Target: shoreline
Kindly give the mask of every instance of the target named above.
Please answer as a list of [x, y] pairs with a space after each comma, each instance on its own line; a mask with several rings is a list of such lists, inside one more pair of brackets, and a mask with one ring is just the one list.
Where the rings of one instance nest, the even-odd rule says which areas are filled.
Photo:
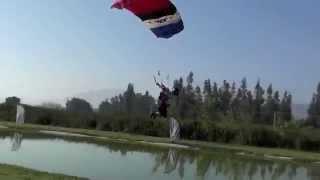
[[4, 164], [0, 164], [0, 179], [23, 179], [42, 180], [62, 180], [60, 179], [67, 180], [88, 180], [85, 178], [83, 178], [71, 176], [60, 174], [44, 172], [27, 168], [19, 166], [13, 165]]

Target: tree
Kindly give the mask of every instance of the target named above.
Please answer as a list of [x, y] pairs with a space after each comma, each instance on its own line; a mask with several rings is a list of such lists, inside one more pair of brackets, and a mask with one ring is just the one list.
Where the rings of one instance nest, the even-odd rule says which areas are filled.
[[232, 96], [230, 89], [230, 85], [225, 79], [223, 82], [223, 86], [221, 90], [220, 89], [221, 99], [221, 109], [225, 116], [226, 114], [227, 116], [227, 113], [230, 109], [231, 100]]
[[247, 79], [245, 78], [244, 77], [241, 81], [241, 83], [238, 94], [239, 102], [239, 115], [241, 120], [250, 121], [253, 119], [253, 108], [254, 110], [253, 103], [254, 103], [253, 98], [252, 92], [247, 89]]
[[155, 105], [155, 101], [153, 97], [149, 95], [149, 93], [147, 90], [144, 95], [140, 94], [141, 93], [136, 94], [135, 98], [134, 107], [134, 113], [136, 114], [145, 115], [149, 115], [151, 111]]
[[247, 88], [247, 79], [245, 78], [244, 77], [241, 81], [241, 86], [240, 87], [243, 94], [246, 94]]
[[125, 91], [123, 96], [125, 101], [126, 112], [129, 114], [132, 114], [134, 106], [135, 96], [134, 85], [130, 83], [129, 83], [126, 91]]
[[204, 96], [204, 101], [207, 105], [211, 100], [212, 94], [212, 88], [210, 79], [206, 80], [204, 82], [203, 92]]
[[309, 107], [308, 112], [309, 116], [308, 117], [308, 121], [315, 127], [319, 128], [320, 126], [320, 84], [319, 82], [316, 93], [313, 94], [312, 100]]
[[5, 102], [7, 105], [11, 105], [15, 106], [19, 104], [20, 104], [21, 101], [20, 98], [14, 96], [12, 97], [7, 97]]
[[106, 100], [102, 102], [99, 106], [99, 113], [106, 114], [112, 113], [113, 112], [112, 105], [107, 98]]
[[96, 125], [96, 121], [94, 118], [94, 114], [92, 106], [85, 100], [77, 98], [72, 98], [72, 99], [67, 101], [66, 106], [66, 111], [72, 115], [71, 117], [75, 119], [72, 122], [72, 126], [77, 127], [82, 127], [86, 128], [88, 127], [95, 128], [97, 124]]
[[93, 109], [91, 105], [85, 100], [77, 98], [72, 98], [72, 99], [67, 101], [66, 105], [66, 109], [68, 112], [79, 113], [93, 113]]
[[237, 91], [236, 84], [237, 83], [233, 82], [231, 88], [231, 94], [233, 98], [235, 98]]
[[219, 97], [219, 89], [218, 91], [219, 88], [217, 83], [215, 82], [214, 82], [212, 90], [212, 95], [214, 99], [215, 97], [216, 101]]
[[261, 108], [262, 110], [262, 106], [265, 100], [264, 101], [264, 97], [263, 97], [265, 92], [260, 83], [260, 81], [259, 79], [255, 87], [255, 91], [254, 108], [254, 119], [259, 122], [261, 119], [262, 113]]
[[280, 95], [279, 91], [276, 91], [274, 94], [273, 98], [274, 106], [274, 111], [277, 112], [280, 110]]
[[290, 94], [286, 91], [285, 92], [282, 99], [280, 106], [280, 116], [282, 121], [288, 122], [292, 120], [292, 95]]
[[41, 108], [42, 107], [49, 109], [61, 110], [64, 109], [62, 105], [57, 103], [51, 102], [45, 102], [41, 104]]
[[217, 112], [216, 105], [218, 94], [218, 87], [217, 83], [214, 83], [213, 87], [211, 84], [211, 80], [209, 79], [208, 79], [204, 81], [203, 92], [203, 105], [202, 103], [203, 109], [203, 114], [205, 118], [210, 120], [217, 119]]
[[238, 120], [240, 117], [240, 108], [241, 98], [242, 96], [241, 89], [238, 89], [237, 93], [233, 99], [232, 100], [231, 107], [232, 115], [234, 120]]
[[194, 81], [194, 76], [193, 78], [194, 74], [193, 72], [190, 72], [188, 76], [187, 77], [186, 82], [187, 80], [187, 89], [189, 92], [193, 90], [193, 86], [192, 85]]
[[273, 96], [273, 89], [272, 84], [270, 84], [267, 89], [267, 99], [263, 109], [263, 115], [264, 123], [268, 124], [272, 124], [273, 122], [274, 115], [275, 111], [275, 104]]
[[195, 112], [195, 115], [197, 119], [200, 118], [200, 117], [203, 113], [202, 109], [203, 105], [203, 97], [201, 91], [201, 89], [198, 85], [195, 89], [195, 110], [194, 108]]
[[183, 97], [184, 97], [182, 105], [183, 108], [180, 110], [184, 111], [183, 113], [185, 117], [183, 118], [189, 118], [195, 120], [197, 119], [198, 111], [196, 110], [198, 110], [196, 106], [197, 106], [196, 94], [195, 94], [193, 86], [194, 78], [194, 73], [192, 72], [190, 72], [186, 79], [187, 84], [186, 91]]

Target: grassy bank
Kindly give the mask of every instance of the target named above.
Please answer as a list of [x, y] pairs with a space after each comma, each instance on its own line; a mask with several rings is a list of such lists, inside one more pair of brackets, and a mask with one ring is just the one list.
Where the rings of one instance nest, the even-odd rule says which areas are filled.
[[[305, 162], [307, 163], [320, 162], [320, 153], [291, 150], [286, 149], [266, 148], [255, 147], [251, 146], [247, 146], [232, 144], [223, 144], [208, 142], [196, 141], [186, 140], [182, 140], [176, 143], [178, 144], [185, 145], [199, 148], [203, 151], [213, 151], [217, 149], [221, 149], [233, 151], [237, 153], [241, 152], [242, 154], [247, 155], [261, 157], [271, 157], [275, 158], [279, 157], [288, 157], [285, 159], [290, 159], [294, 161]], [[97, 137], [102, 137], [107, 139], [120, 140], [126, 140], [130, 143], [141, 143], [141, 141], [153, 143], [170, 143], [170, 140], [167, 138], [163, 138], [147, 136], [137, 135], [122, 133], [102, 131], [84, 129], [66, 128], [59, 127], [38, 125], [28, 124], [17, 126], [13, 123], [7, 122], [0, 122], [0, 125], [13, 129], [32, 131], [47, 130], [54, 131], [58, 131], [71, 133], [75, 133]], [[157, 144], [149, 144], [153, 145], [157, 146]]]
[[44, 172], [41, 172], [29, 169], [16, 166], [0, 164], [0, 179], [7, 180], [23, 180], [21, 179], [28, 180], [74, 180], [84, 180], [84, 178], [80, 178], [62, 175], [56, 174], [52, 174]]

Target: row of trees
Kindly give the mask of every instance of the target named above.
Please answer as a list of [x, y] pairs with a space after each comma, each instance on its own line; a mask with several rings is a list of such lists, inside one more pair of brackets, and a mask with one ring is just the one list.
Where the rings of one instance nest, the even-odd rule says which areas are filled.
[[259, 79], [253, 91], [248, 89], [246, 77], [242, 80], [238, 88], [235, 82], [231, 83], [225, 80], [220, 86], [217, 82], [213, 82], [209, 79], [204, 81], [204, 85], [202, 91], [199, 86], [193, 87], [193, 73], [191, 72], [186, 79], [186, 85], [182, 78], [174, 81], [174, 86], [182, 90], [180, 96], [174, 99], [172, 105], [173, 103], [172, 113], [180, 119], [199, 119], [197, 120], [206, 119], [212, 121], [221, 121], [225, 120], [237, 122], [241, 122], [245, 121], [255, 123], [272, 124], [276, 118], [276, 120], [281, 120], [285, 122], [288, 122], [292, 120], [292, 112], [291, 108], [292, 100], [292, 95], [286, 91], [281, 98], [279, 91], [274, 91], [271, 83], [266, 90], [262, 87]]
[[[293, 118], [291, 109], [292, 99], [292, 95], [288, 92], [281, 93], [273, 88], [272, 83], [265, 89], [261, 84], [259, 79], [253, 89], [248, 88], [246, 77], [239, 83], [224, 81], [220, 84], [209, 79], [204, 81], [203, 87], [194, 85], [194, 75], [191, 71], [186, 79], [181, 78], [174, 80], [173, 86], [181, 90], [179, 96], [173, 96], [170, 101], [169, 115], [175, 117], [181, 123], [181, 138], [188, 139], [229, 143], [237, 143], [247, 145], [270, 147], [277, 147], [310, 150], [320, 150], [320, 135], [317, 130], [307, 129], [295, 123], [291, 123]], [[46, 103], [39, 107], [24, 105], [26, 112], [26, 122], [39, 124], [81, 128], [92, 128], [110, 131], [116, 131], [140, 134], [162, 137], [168, 137], [169, 127], [167, 120], [159, 119], [154, 120], [149, 117], [150, 113], [157, 108], [156, 101], [148, 92], [142, 93], [136, 93], [133, 84], [129, 84], [127, 90], [123, 93], [102, 102], [97, 110], [94, 110], [88, 102], [82, 99], [77, 98], [73, 98], [67, 101], [65, 108], [53, 103]], [[311, 125], [314, 127], [319, 127], [320, 118], [320, 84], [314, 96], [309, 109], [309, 117], [307, 121], [300, 121], [307, 125]], [[6, 98], [6, 103], [0, 104], [0, 119], [11, 121], [15, 121], [15, 116], [16, 104], [20, 104], [20, 99], [15, 97]]]
[[[283, 125], [291, 121], [293, 118], [291, 106], [292, 106], [292, 95], [286, 91], [282, 94], [270, 84], [266, 89], [262, 86], [259, 79], [252, 90], [248, 86], [247, 79], [243, 78], [238, 86], [235, 82], [229, 82], [225, 80], [220, 84], [209, 79], [205, 80], [202, 88], [198, 86], [194, 86], [194, 75], [191, 71], [186, 79], [180, 78], [174, 81], [173, 87], [180, 89], [180, 96], [171, 98], [170, 105], [170, 114], [180, 120], [215, 121], [242, 122], [271, 125]], [[135, 92], [134, 85], [130, 83], [127, 89], [124, 93], [106, 100], [101, 103], [98, 109], [99, 114], [114, 116], [118, 114], [132, 116], [148, 116], [152, 111], [156, 109], [156, 100], [150, 95], [148, 91], [143, 94]], [[320, 127], [320, 83], [312, 99], [309, 109], [309, 115], [307, 123], [315, 127]], [[66, 103], [66, 111], [72, 112], [93, 113], [94, 111], [90, 104], [83, 99], [73, 98]]]
[[129, 84], [127, 89], [124, 93], [114, 97], [109, 100], [108, 99], [102, 102], [99, 107], [99, 113], [105, 114], [109, 114], [126, 113], [129, 115], [147, 115], [151, 112], [154, 107], [155, 109], [155, 99], [151, 96], [150, 95], [148, 91], [147, 91], [143, 94], [139, 93], [135, 93], [134, 87], [133, 84]]
[[[244, 78], [238, 88], [235, 82], [232, 83], [225, 81], [220, 85], [216, 82], [212, 83], [210, 79], [204, 81], [204, 84], [202, 90], [199, 86], [193, 87], [194, 75], [192, 72], [187, 76], [185, 84], [183, 77], [174, 81], [174, 87], [180, 89], [180, 95], [177, 97], [173, 97], [170, 104], [170, 114], [182, 121], [187, 120], [199, 120], [222, 121], [247, 122], [267, 124], [273, 124], [275, 119], [276, 120], [284, 122], [288, 122], [292, 120], [291, 103], [292, 105], [292, 95], [285, 91], [281, 99], [279, 91], [274, 91], [271, 83], [266, 90], [262, 87], [260, 81], [258, 81], [253, 91], [248, 88], [246, 78]], [[103, 102], [99, 107], [99, 113], [106, 114], [115, 114], [124, 113], [129, 115], [136, 114], [145, 116], [149, 115], [153, 108], [155, 110], [156, 103], [155, 99], [146, 92], [145, 94], [135, 93], [133, 84], [129, 84], [127, 89], [124, 93]], [[67, 109], [69, 109], [67, 104]]]

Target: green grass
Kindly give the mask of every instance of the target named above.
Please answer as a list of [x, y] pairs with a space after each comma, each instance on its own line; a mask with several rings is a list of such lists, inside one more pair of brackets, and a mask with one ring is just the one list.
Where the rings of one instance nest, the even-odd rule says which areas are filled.
[[[208, 142], [197, 141], [185, 140], [181, 140], [176, 144], [186, 145], [199, 148], [204, 151], [210, 152], [211, 151], [216, 151], [217, 149], [224, 150], [239, 152], [243, 152], [257, 157], [270, 156], [288, 157], [293, 158], [294, 161], [303, 162], [305, 163], [320, 162], [320, 153], [292, 150], [287, 149], [267, 148], [240, 145], [232, 144], [223, 144]], [[139, 144], [139, 141], [143, 141], [157, 143], [170, 143], [170, 139], [166, 138], [152, 137], [148, 136], [136, 135], [124, 133], [112, 132], [93, 130], [84, 129], [66, 128], [58, 127], [27, 124], [16, 126], [15, 123], [5, 122], [0, 122], [0, 125], [8, 127], [10, 129], [15, 129], [29, 131], [49, 130], [54, 131], [59, 131], [64, 132], [75, 133], [97, 137], [104, 137], [112, 140], [116, 140], [120, 139], [124, 140], [128, 140], [129, 143], [135, 143]]]
[[0, 179], [7, 180], [81, 180], [85, 178], [80, 178], [68, 176], [57, 174], [52, 174], [44, 172], [41, 172], [29, 169], [16, 166], [0, 164]]

